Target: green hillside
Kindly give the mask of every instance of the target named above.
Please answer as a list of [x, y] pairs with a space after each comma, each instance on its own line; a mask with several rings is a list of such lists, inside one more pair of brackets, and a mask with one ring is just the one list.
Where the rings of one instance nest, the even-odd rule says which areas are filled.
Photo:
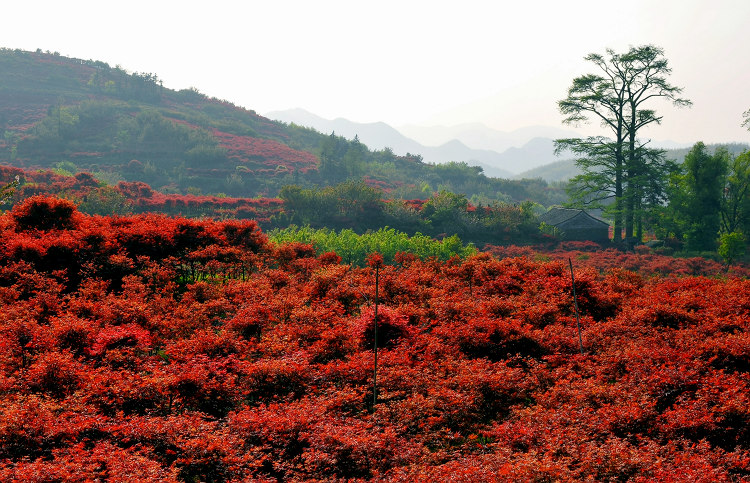
[[561, 182], [566, 181], [571, 178], [580, 173], [580, 171], [577, 167], [574, 159], [564, 159], [525, 171], [516, 177], [520, 179], [527, 178], [539, 178], [548, 182]]
[[273, 121], [226, 101], [209, 97], [193, 89], [176, 91], [166, 88], [155, 74], [131, 72], [98, 61], [69, 58], [53, 53], [1, 49], [0, 61], [0, 163], [25, 168], [54, 168], [61, 172], [87, 171], [112, 185], [120, 181], [142, 181], [165, 193], [220, 194], [237, 197], [276, 196], [283, 186], [320, 187], [333, 185], [349, 179], [363, 180], [371, 186], [380, 188], [394, 198], [425, 198], [442, 189], [463, 194], [477, 202], [533, 200], [544, 205], [559, 203], [566, 195], [540, 180], [505, 180], [486, 177], [480, 169], [460, 162], [437, 165], [424, 163], [419, 156], [396, 156], [389, 150], [373, 151], [358, 141]]

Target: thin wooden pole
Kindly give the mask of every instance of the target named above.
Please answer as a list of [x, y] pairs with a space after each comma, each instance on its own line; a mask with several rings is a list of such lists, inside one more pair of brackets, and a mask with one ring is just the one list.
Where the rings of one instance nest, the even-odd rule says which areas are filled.
[[374, 315], [374, 358], [373, 381], [373, 411], [377, 402], [377, 380], [378, 358], [378, 346], [377, 342], [378, 316], [379, 294], [379, 266], [375, 266], [376, 274], [375, 296]]
[[580, 352], [583, 356], [584, 351], [583, 347], [581, 329], [580, 318], [576, 292], [573, 268], [571, 258], [569, 258], [569, 264], [572, 284], [572, 288], [577, 325]]

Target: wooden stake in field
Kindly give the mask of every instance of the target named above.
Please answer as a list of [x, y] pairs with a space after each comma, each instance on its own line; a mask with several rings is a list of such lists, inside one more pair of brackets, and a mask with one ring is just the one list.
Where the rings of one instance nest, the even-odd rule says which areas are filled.
[[376, 266], [375, 291], [374, 320], [374, 363], [373, 386], [373, 409], [377, 402], [377, 380], [378, 358], [378, 345], [377, 341], [378, 331], [378, 317], [379, 295], [379, 265]]
[[572, 284], [572, 288], [577, 325], [580, 353], [583, 355], [584, 352], [582, 340], [581, 328], [579, 311], [575, 286], [575, 282], [572, 261], [569, 257], [569, 264]]
[[373, 382], [373, 411], [377, 402], [377, 380], [378, 358], [378, 342], [377, 338], [379, 297], [379, 270], [383, 263], [382, 255], [378, 253], [373, 253], [368, 258], [368, 265], [375, 269], [375, 289], [374, 312], [374, 343], [373, 341], [374, 353]]

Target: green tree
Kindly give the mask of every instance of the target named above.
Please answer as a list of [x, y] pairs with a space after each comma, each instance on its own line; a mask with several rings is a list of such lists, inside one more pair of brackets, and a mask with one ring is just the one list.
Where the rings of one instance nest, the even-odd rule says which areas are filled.
[[284, 202], [284, 209], [288, 216], [287, 222], [314, 226], [343, 227], [349, 227], [361, 230], [377, 226], [383, 217], [383, 192], [378, 189], [370, 187], [362, 181], [349, 180], [331, 187], [304, 189], [295, 185], [288, 185], [281, 188], [279, 196]]
[[418, 231], [425, 232], [427, 227], [427, 223], [421, 216], [420, 210], [399, 199], [392, 199], [383, 204], [384, 224], [393, 227], [398, 230], [412, 234]]
[[577, 162], [584, 173], [573, 180], [572, 189], [580, 202], [612, 203], [609, 212], [614, 220], [615, 242], [619, 241], [623, 226], [627, 238], [633, 237], [636, 227], [642, 227], [643, 202], [652, 188], [647, 182], [659, 171], [663, 152], [647, 148], [647, 142], [639, 142], [638, 133], [646, 126], [661, 122], [662, 117], [646, 105], [657, 98], [667, 99], [677, 106], [690, 106], [690, 101], [678, 97], [682, 89], [669, 84], [666, 78], [671, 72], [661, 48], [647, 45], [633, 48], [621, 55], [608, 48], [606, 56], [591, 53], [585, 58], [597, 67], [598, 72], [575, 78], [566, 98], [558, 102], [559, 111], [565, 116], [563, 123], [575, 125], [594, 119], [599, 121], [612, 137], [569, 138], [556, 140], [556, 151], [572, 150], [578, 157]]
[[18, 175], [14, 179], [14, 180], [0, 187], [0, 205], [8, 203], [12, 198], [14, 194], [16, 189], [20, 183], [20, 179]]
[[687, 249], [694, 251], [715, 251], [721, 222], [721, 211], [723, 194], [730, 156], [726, 149], [718, 148], [714, 154], [709, 153], [703, 143], [699, 141], [686, 156], [680, 172], [673, 177], [671, 190], [670, 209], [677, 235], [681, 234], [687, 243]]
[[[39, 147], [45, 149], [59, 149], [66, 141], [74, 136], [77, 130], [79, 118], [74, 109], [58, 104], [49, 108], [47, 116], [33, 128], [32, 133]], [[28, 143], [29, 139], [24, 141]]]
[[8, 149], [9, 161], [12, 165], [15, 162], [17, 154], [17, 147], [20, 136], [16, 133], [12, 131], [5, 131], [4, 136], [5, 144]]
[[348, 149], [348, 143], [342, 136], [336, 136], [334, 131], [328, 136], [320, 141], [319, 156], [320, 161], [319, 172], [324, 181], [334, 183], [342, 181], [346, 178], [347, 172], [343, 159]]
[[627, 177], [626, 201], [627, 205], [626, 212], [631, 218], [626, 220], [626, 233], [629, 233], [628, 226], [635, 230], [634, 238], [642, 241], [645, 228], [656, 229], [658, 213], [668, 199], [667, 188], [671, 174], [678, 169], [677, 164], [673, 161], [664, 158], [665, 151], [660, 149], [653, 149], [643, 146], [637, 149], [638, 153], [631, 164], [632, 168]]
[[464, 195], [442, 190], [434, 195], [422, 206], [422, 215], [431, 225], [434, 232], [448, 234], [463, 234], [466, 229], [468, 200]]
[[330, 220], [336, 213], [335, 200], [323, 196], [320, 189], [315, 188], [309, 189], [305, 189], [297, 185], [288, 185], [281, 188], [279, 196], [283, 201], [284, 205], [284, 210], [287, 215], [287, 221], [291, 223], [320, 226], [321, 220]]
[[627, 146], [626, 173], [625, 228], [627, 237], [632, 237], [634, 227], [637, 231], [636, 238], [642, 240], [642, 222], [643, 204], [645, 200], [659, 197], [661, 186], [653, 184], [652, 180], [657, 179], [665, 180], [664, 170], [662, 163], [664, 151], [646, 148], [647, 141], [640, 144], [636, 135], [642, 128], [652, 124], [660, 124], [662, 119], [654, 110], [644, 107], [648, 102], [655, 98], [663, 98], [671, 101], [675, 106], [682, 107], [691, 105], [691, 101], [679, 97], [683, 89], [668, 84], [667, 77], [671, 72], [663, 49], [650, 45], [632, 48], [620, 58], [627, 69], [622, 74], [622, 81], [627, 90], [626, 100]]
[[584, 139], [573, 139], [557, 140], [557, 150], [568, 149], [577, 156], [576, 163], [583, 173], [571, 178], [566, 190], [573, 205], [583, 207], [605, 209], [612, 200], [616, 200], [611, 206], [611, 214], [615, 222], [615, 235], [616, 241], [622, 230], [622, 218], [620, 210], [620, 202], [623, 194], [622, 171], [622, 158], [621, 145], [604, 137], [589, 137]]
[[383, 213], [383, 191], [369, 186], [363, 181], [349, 180], [337, 185], [330, 190], [330, 194], [335, 200], [338, 209], [339, 215], [357, 228], [370, 227], [377, 224], [382, 217]]
[[91, 214], [108, 216], [116, 214], [123, 215], [130, 213], [133, 207], [132, 202], [125, 197], [119, 190], [112, 186], [103, 186], [101, 187], [92, 189], [82, 200], [75, 200], [79, 201], [78, 210], [84, 213]]
[[733, 232], [729, 233], [723, 233], [720, 237], [719, 242], [718, 253], [724, 260], [728, 268], [737, 258], [738, 258], [744, 254], [746, 247], [746, 240], [744, 234], [737, 232]]
[[343, 158], [342, 165], [344, 172], [345, 178], [356, 178], [361, 176], [364, 172], [365, 157], [367, 153], [367, 149], [365, 145], [360, 142], [357, 135], [349, 145]]
[[730, 233], [742, 230], [746, 234], [750, 228], [750, 152], [743, 152], [731, 161], [721, 204], [721, 228], [724, 233]]

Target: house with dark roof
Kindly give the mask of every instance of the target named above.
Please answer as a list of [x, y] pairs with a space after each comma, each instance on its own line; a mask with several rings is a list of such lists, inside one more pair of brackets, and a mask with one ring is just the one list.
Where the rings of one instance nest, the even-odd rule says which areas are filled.
[[557, 229], [564, 240], [591, 241], [601, 243], [609, 241], [609, 223], [594, 217], [583, 210], [578, 209], [560, 208], [553, 207], [545, 213], [539, 216], [539, 220], [544, 223]]

